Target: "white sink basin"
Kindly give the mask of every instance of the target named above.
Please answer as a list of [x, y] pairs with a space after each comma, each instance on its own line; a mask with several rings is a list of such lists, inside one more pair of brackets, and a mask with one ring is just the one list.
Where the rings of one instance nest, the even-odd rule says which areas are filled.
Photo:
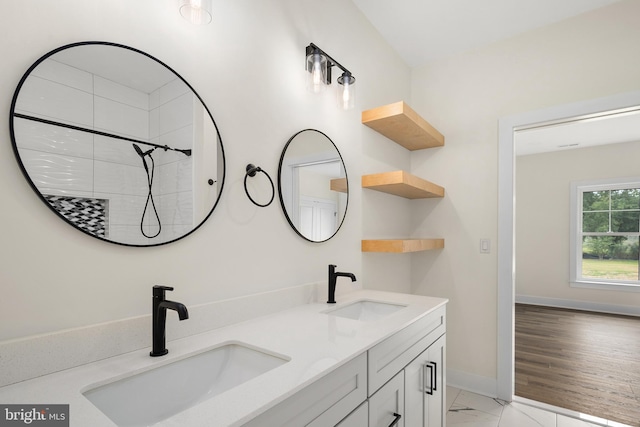
[[374, 321], [385, 317], [405, 307], [404, 305], [379, 302], [363, 300], [352, 303], [345, 306], [325, 312], [327, 315], [340, 317], [363, 321]]
[[149, 426], [185, 410], [277, 367], [287, 362], [286, 358], [278, 356], [237, 343], [232, 343], [174, 362], [86, 391], [82, 394], [115, 423], [120, 427]]

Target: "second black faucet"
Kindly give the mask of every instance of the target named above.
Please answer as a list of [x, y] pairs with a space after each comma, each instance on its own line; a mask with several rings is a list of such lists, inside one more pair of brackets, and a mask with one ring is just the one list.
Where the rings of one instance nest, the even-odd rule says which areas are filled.
[[356, 281], [356, 277], [353, 273], [337, 272], [335, 271], [336, 265], [329, 264], [328, 269], [328, 299], [327, 303], [332, 304], [336, 303], [335, 298], [335, 291], [336, 287], [337, 277], [350, 277], [352, 282]]

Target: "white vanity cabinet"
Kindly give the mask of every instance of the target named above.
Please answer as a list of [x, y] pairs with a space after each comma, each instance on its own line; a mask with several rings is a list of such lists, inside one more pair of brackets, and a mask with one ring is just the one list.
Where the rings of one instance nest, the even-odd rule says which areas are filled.
[[[201, 322], [186, 334], [211, 326], [211, 320], [222, 313], [227, 313], [220, 322], [227, 325], [171, 341], [169, 354], [160, 359], [149, 357], [149, 348], [132, 351], [33, 378], [29, 376], [0, 387], [0, 402], [11, 404], [33, 401], [49, 402], [54, 389], [56, 400], [69, 403], [72, 411], [71, 427], [113, 427], [114, 421], [87, 397], [89, 391], [103, 386], [129, 383], [132, 379], [155, 378], [139, 390], [164, 384], [166, 369], [180, 367], [182, 374], [200, 372], [201, 354], [225, 355], [208, 364], [211, 375], [195, 395], [189, 390], [176, 390], [175, 400], [182, 403], [178, 410], [166, 415], [163, 405], [147, 412], [161, 426], [290, 427], [425, 427], [443, 427], [446, 313], [447, 300], [442, 298], [369, 290], [348, 292], [334, 307], [321, 302], [294, 304], [318, 293], [315, 285], [256, 297], [194, 309], [193, 321]], [[9, 354], [8, 365], [21, 371], [14, 379], [27, 375], [23, 364], [37, 371], [37, 361], [31, 357], [33, 348], [49, 349], [56, 358], [67, 357], [66, 342], [81, 343], [89, 337], [97, 343], [105, 331], [100, 327], [44, 336], [18, 343], [0, 344], [0, 354]], [[290, 308], [247, 319], [236, 323], [236, 311], [257, 310], [268, 302], [282, 300], [284, 295], [294, 305]], [[108, 332], [131, 328], [131, 336], [125, 339], [133, 346], [138, 340], [138, 321], [128, 321], [109, 326]], [[60, 359], [51, 369], [59, 369], [65, 364]], [[363, 311], [354, 317], [354, 307]], [[382, 303], [393, 306], [380, 309]]]
[[420, 318], [372, 347], [349, 362], [326, 375], [249, 422], [244, 427], [284, 426], [340, 427], [445, 427], [445, 351], [446, 309], [444, 305]]

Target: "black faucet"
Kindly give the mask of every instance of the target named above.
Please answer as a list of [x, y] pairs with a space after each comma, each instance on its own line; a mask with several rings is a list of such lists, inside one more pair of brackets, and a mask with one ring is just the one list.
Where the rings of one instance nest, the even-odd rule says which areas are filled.
[[178, 314], [180, 320], [188, 319], [188, 312], [186, 307], [181, 303], [170, 301], [165, 299], [165, 291], [173, 291], [173, 287], [155, 285], [153, 287], [152, 310], [152, 338], [153, 342], [150, 356], [155, 357], [162, 356], [168, 353], [166, 346], [165, 334], [166, 324], [166, 313], [167, 309], [175, 310]]
[[356, 281], [356, 276], [352, 273], [337, 272], [335, 271], [336, 265], [331, 265], [331, 263], [328, 267], [328, 299], [327, 303], [332, 304], [336, 303], [335, 298], [335, 293], [337, 277], [341, 276], [344, 277], [350, 277], [352, 282]]

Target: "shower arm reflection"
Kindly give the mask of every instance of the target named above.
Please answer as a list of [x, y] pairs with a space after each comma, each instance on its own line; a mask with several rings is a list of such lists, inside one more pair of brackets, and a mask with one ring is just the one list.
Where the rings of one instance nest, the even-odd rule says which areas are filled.
[[14, 113], [14, 117], [60, 127], [107, 137], [139, 144], [144, 144], [144, 145], [162, 149], [166, 151], [170, 150], [173, 151], [180, 152], [187, 156], [192, 156], [192, 149], [180, 149], [171, 147], [167, 145], [161, 145], [119, 135], [78, 126], [60, 122], [45, 119], [38, 117], [18, 113]]

